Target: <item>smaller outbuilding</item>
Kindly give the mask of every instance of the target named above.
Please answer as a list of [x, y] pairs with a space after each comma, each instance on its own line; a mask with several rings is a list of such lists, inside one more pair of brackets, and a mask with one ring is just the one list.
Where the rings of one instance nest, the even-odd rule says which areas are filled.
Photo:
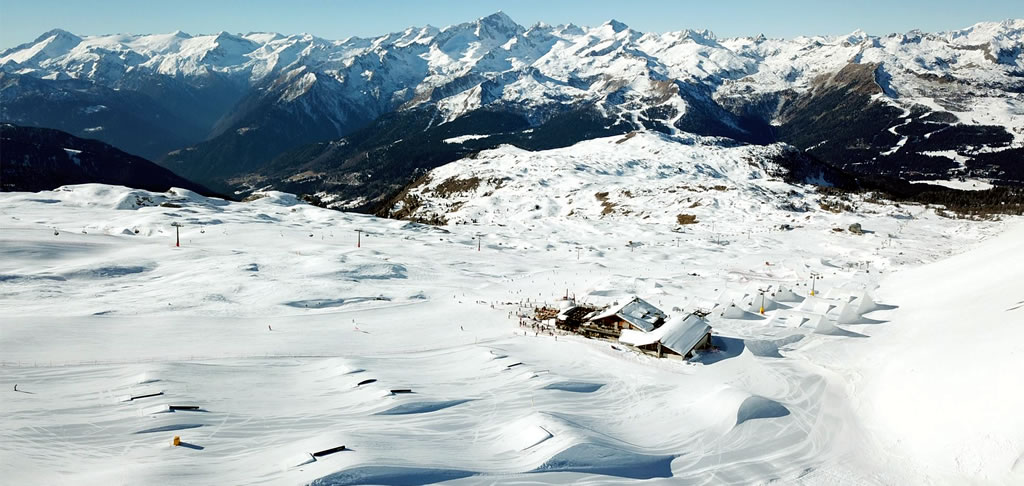
[[592, 314], [599, 309], [592, 306], [584, 305], [571, 305], [563, 310], [556, 316], [556, 325], [559, 329], [575, 331], [586, 321], [587, 316]]

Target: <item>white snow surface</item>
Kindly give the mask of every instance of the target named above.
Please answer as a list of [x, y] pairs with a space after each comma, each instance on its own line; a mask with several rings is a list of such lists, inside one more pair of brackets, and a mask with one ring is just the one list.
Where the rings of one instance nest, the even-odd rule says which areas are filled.
[[[0, 193], [0, 391], [0, 476], [9, 484], [417, 484], [421, 483], [644, 484], [1018, 484], [1024, 479], [1024, 316], [1024, 266], [1018, 265], [1024, 224], [1019, 218], [982, 222], [942, 218], [921, 205], [884, 206], [858, 201], [856, 212], [789, 211], [772, 204], [778, 199], [815, 201], [809, 189], [769, 179], [744, 161], [745, 147], [713, 157], [695, 140], [691, 151], [660, 154], [667, 160], [707, 157], [704, 180], [656, 164], [646, 157], [662, 148], [660, 138], [639, 134], [620, 144], [609, 138], [528, 157], [505, 147], [481, 154], [479, 170], [513, 180], [457, 210], [466, 223], [434, 227], [312, 207], [285, 193], [269, 192], [248, 203], [225, 202], [178, 189], [157, 194], [115, 186], [78, 185], [40, 193]], [[675, 318], [708, 303], [737, 303], [735, 319], [709, 314], [716, 350], [688, 362], [648, 357], [600, 340], [526, 333], [515, 316], [568, 293], [585, 302], [609, 305], [638, 294]], [[765, 285], [780, 292], [761, 315], [746, 310]], [[792, 307], [817, 319], [814, 328], [784, 325]], [[820, 272], [819, 297], [807, 297], [810, 272]], [[620, 208], [601, 216], [598, 189]], [[678, 212], [696, 212], [699, 222], [678, 228]], [[528, 198], [541, 205], [547, 217], [524, 215]], [[342, 445], [348, 450], [314, 458], [311, 453]], [[832, 231], [861, 222], [866, 234]], [[175, 247], [173, 222], [181, 223], [181, 247]], [[615, 156], [601, 156], [601, 143], [617, 149]], [[668, 187], [686, 185], [682, 202]]]
[[481, 139], [489, 137], [489, 135], [480, 135], [473, 134], [469, 135], [466, 135], [449, 138], [444, 140], [445, 143], [456, 144], [462, 143], [467, 141]]
[[936, 185], [947, 187], [954, 189], [970, 191], [977, 191], [986, 190], [992, 188], [993, 184], [985, 180], [969, 178], [965, 178], [962, 180], [957, 179], [949, 180], [923, 180], [909, 181], [912, 183], [918, 183]]
[[[527, 151], [511, 146], [501, 146], [432, 170], [424, 183], [410, 192], [421, 200], [415, 216], [428, 220], [433, 216], [442, 216], [452, 223], [471, 222], [499, 224], [520, 223], [528, 226], [559, 215], [571, 219], [649, 219], [673, 225], [679, 212], [701, 216], [719, 211], [724, 204], [746, 212], [750, 221], [777, 205], [790, 202], [801, 203], [804, 188], [782, 183], [768, 175], [780, 168], [771, 166], [771, 157], [782, 154], [788, 148], [780, 144], [768, 146], [722, 146], [722, 139], [688, 136], [669, 136], [652, 132], [634, 132], [626, 135], [587, 140], [565, 148], [540, 151]], [[437, 198], [447, 181], [480, 179], [475, 187]]]

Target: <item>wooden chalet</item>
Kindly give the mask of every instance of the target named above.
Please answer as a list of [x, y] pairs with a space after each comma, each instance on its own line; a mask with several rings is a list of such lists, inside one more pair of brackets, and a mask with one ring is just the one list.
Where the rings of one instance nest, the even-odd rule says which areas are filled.
[[610, 307], [589, 317], [580, 330], [590, 336], [608, 337], [617, 339], [622, 331], [629, 329], [644, 332], [650, 332], [664, 324], [667, 317], [665, 313], [651, 304], [638, 297], [634, 298], [624, 304]]
[[623, 329], [619, 338], [620, 342], [661, 358], [666, 355], [677, 355], [684, 359], [692, 357], [694, 351], [711, 348], [711, 327], [702, 317], [696, 314], [690, 314], [684, 317], [677, 317], [670, 320], [662, 326], [649, 332], [632, 329]]

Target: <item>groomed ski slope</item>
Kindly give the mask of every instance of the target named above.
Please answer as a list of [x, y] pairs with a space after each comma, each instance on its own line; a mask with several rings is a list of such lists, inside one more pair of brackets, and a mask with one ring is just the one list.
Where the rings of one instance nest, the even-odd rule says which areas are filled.
[[[940, 218], [924, 207], [889, 208], [865, 204], [861, 214], [809, 211], [793, 231], [772, 231], [794, 215], [766, 204], [748, 234], [751, 187], [713, 193], [718, 225], [693, 224], [680, 234], [662, 218], [527, 218], [439, 228], [314, 208], [278, 192], [252, 202], [229, 203], [178, 190], [160, 194], [88, 184], [49, 192], [0, 194], [0, 456], [0, 477], [11, 484], [415, 484], [424, 483], [747, 484], [774, 481], [799, 484], [1015, 484], [1024, 479], [1024, 393], [1018, 385], [1024, 369], [1024, 267], [1017, 265], [1024, 231], [1020, 221], [970, 222]], [[525, 335], [514, 315], [539, 300], [552, 303], [567, 293], [597, 304], [641, 296], [668, 312], [718, 305], [709, 318], [719, 350], [687, 363], [639, 355], [622, 346], [570, 336]], [[809, 272], [819, 272], [819, 301], [773, 303], [764, 317], [750, 311], [757, 287], [781, 284], [806, 297]], [[815, 327], [801, 327], [788, 317], [855, 295], [871, 295], [875, 310], [847, 318], [829, 310]], [[870, 233], [858, 236], [831, 230], [861, 221]], [[342, 445], [348, 449], [311, 460], [310, 453]], [[182, 222], [181, 247], [175, 249], [173, 221]]]

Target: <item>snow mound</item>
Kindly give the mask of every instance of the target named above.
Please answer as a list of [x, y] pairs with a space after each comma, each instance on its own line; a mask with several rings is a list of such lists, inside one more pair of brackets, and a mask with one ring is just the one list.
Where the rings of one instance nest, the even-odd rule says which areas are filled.
[[524, 451], [555, 437], [548, 429], [541, 425], [521, 421], [521, 422], [509, 425], [501, 439], [502, 443], [512, 450], [519, 451]]
[[796, 343], [803, 339], [804, 335], [796, 334], [789, 337], [771, 340], [745, 339], [744, 344], [745, 348], [749, 350], [753, 355], [761, 357], [781, 358], [783, 357], [780, 353], [780, 348], [787, 345]]
[[153, 271], [156, 267], [155, 263], [150, 265], [110, 266], [101, 266], [82, 268], [64, 273], [64, 277], [68, 279], [83, 279], [90, 280], [123, 277]]
[[605, 384], [597, 383], [578, 382], [568, 381], [563, 382], [558, 382], [549, 384], [544, 386], [543, 389], [550, 390], [556, 390], [580, 393], [592, 393], [602, 388]]
[[276, 191], [254, 191], [249, 197], [250, 203], [256, 205], [270, 205], [288, 207], [307, 204], [293, 194]]
[[436, 412], [442, 410], [462, 404], [471, 401], [471, 399], [458, 399], [454, 400], [429, 401], [405, 403], [377, 413], [377, 415], [401, 415], [420, 414]]
[[788, 408], [776, 401], [760, 396], [750, 396], [742, 402], [737, 411], [736, 416], [736, 425], [738, 426], [750, 420], [777, 418], [787, 416], [790, 412]]
[[337, 273], [340, 277], [358, 280], [365, 279], [403, 279], [407, 278], [407, 270], [405, 266], [398, 264], [366, 264], [364, 265], [359, 265], [351, 269], [345, 270]]
[[347, 469], [310, 481], [310, 486], [342, 486], [371, 484], [397, 486], [409, 486], [438, 483], [471, 477], [477, 474], [469, 471], [453, 469], [401, 466], [360, 466]]
[[203, 427], [205, 424], [197, 423], [174, 423], [176, 424], [171, 424], [155, 427], [145, 429], [134, 432], [136, 434], [147, 434], [161, 432], [167, 432], [191, 429]]
[[672, 478], [671, 464], [676, 456], [670, 455], [656, 455], [642, 454], [602, 444], [583, 443], [574, 445], [552, 457], [532, 472], [570, 472], [594, 474], [633, 479]]

